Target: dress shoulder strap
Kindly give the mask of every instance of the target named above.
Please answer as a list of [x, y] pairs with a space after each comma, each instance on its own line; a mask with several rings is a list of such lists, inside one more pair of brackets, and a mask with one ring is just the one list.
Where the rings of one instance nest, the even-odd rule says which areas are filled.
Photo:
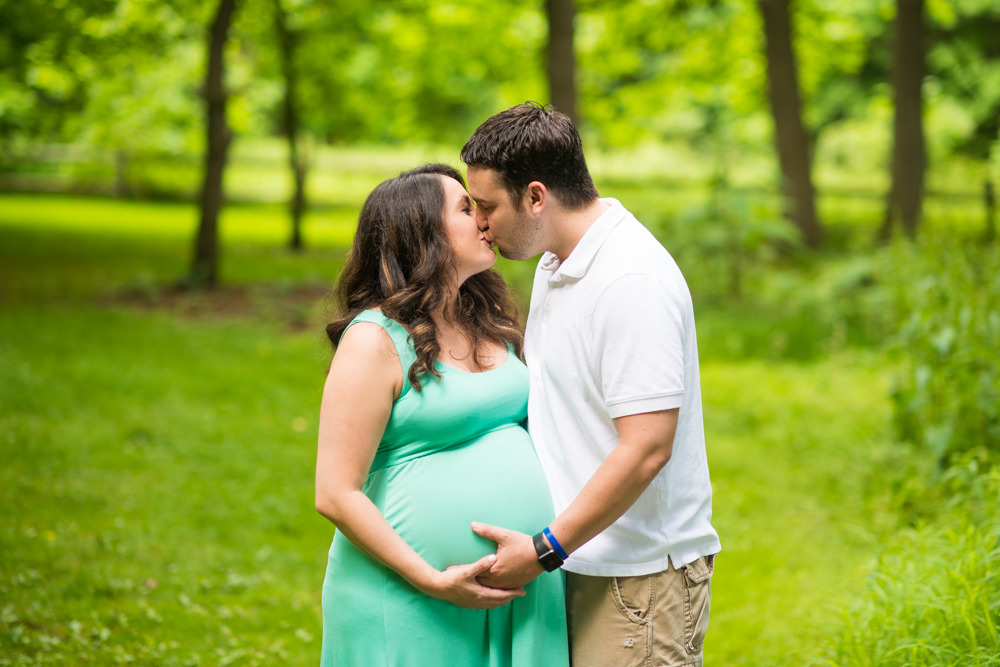
[[387, 332], [392, 340], [400, 360], [403, 373], [403, 385], [399, 398], [401, 398], [409, 391], [411, 386], [408, 377], [409, 369], [416, 360], [416, 354], [408, 332], [400, 323], [375, 310], [364, 310], [357, 315], [344, 330], [345, 331], [356, 323], [361, 322], [367, 322], [377, 324]]

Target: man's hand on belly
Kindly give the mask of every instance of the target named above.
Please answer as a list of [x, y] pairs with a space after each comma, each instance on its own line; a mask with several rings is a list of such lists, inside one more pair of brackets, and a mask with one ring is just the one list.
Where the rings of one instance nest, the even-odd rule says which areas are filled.
[[538, 556], [533, 544], [532, 537], [523, 533], [476, 522], [472, 522], [472, 529], [478, 535], [497, 543], [496, 561], [490, 569], [477, 577], [477, 581], [485, 586], [503, 589], [514, 589], [523, 587], [543, 573], [544, 569], [538, 560]]

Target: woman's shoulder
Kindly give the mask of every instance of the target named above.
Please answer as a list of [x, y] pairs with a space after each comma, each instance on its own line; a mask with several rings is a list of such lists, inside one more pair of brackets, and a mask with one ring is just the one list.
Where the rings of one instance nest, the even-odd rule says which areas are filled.
[[404, 383], [400, 366], [400, 361], [394, 344], [387, 331], [373, 322], [357, 321], [345, 331], [331, 361], [327, 379], [328, 386], [336, 386], [340, 392], [349, 387], [351, 392], [374, 392], [372, 396], [377, 396], [387, 389], [394, 398], [399, 396]]
[[380, 306], [372, 306], [374, 307], [360, 311], [351, 322], [348, 327], [356, 323], [367, 322], [376, 324], [387, 330], [391, 335], [397, 332], [403, 332], [409, 335], [409, 330], [406, 325], [384, 314]]
[[[403, 362], [407, 368], [414, 360], [413, 342], [406, 326], [382, 313], [381, 308], [373, 307], [359, 312], [348, 325], [342, 337], [342, 344], [350, 332], [356, 329], [363, 332], [369, 345], [373, 345], [376, 341], [391, 348], [393, 352], [392, 356]], [[357, 333], [355, 337], [362, 338]]]
[[402, 370], [412, 364], [413, 358], [412, 344], [407, 342], [408, 334], [399, 323], [382, 314], [380, 310], [369, 309], [360, 312], [352, 320], [344, 332], [335, 353], [332, 366], [337, 365], [338, 360], [353, 373], [374, 372], [378, 374], [389, 373], [394, 379], [396, 397], [399, 398], [408, 388], [408, 383]]
[[398, 353], [391, 332], [376, 318], [359, 316], [354, 318], [343, 334], [337, 348], [335, 356], [345, 355], [367, 357], [374, 361], [384, 357], [397, 357]]

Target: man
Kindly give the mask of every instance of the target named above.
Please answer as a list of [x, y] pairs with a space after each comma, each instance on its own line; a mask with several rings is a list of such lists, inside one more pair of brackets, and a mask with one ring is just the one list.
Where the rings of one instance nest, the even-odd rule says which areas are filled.
[[567, 571], [567, 603], [573, 667], [624, 665], [700, 665], [709, 615], [710, 580], [720, 543], [711, 523], [711, 492], [704, 441], [696, 339], [690, 291], [674, 260], [659, 243], [617, 200], [600, 198], [587, 169], [579, 135], [567, 116], [528, 102], [495, 115], [480, 126], [462, 150], [479, 227], [505, 258], [524, 260], [544, 252], [536, 270], [527, 325], [525, 351], [530, 377], [528, 427], [551, 490], [557, 518], [535, 537], [485, 524], [472, 524], [476, 533], [498, 543], [497, 562], [480, 582], [498, 588], [515, 588], [560, 565]]

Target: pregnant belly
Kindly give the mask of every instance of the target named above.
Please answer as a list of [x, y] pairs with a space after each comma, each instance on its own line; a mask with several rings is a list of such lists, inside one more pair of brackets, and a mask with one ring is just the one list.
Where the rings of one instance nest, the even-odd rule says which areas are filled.
[[434, 567], [442, 569], [450, 565], [469, 563], [496, 551], [496, 543], [473, 534], [470, 523], [477, 521], [530, 534], [538, 532], [554, 518], [548, 487], [527, 432], [517, 425], [489, 433], [471, 442], [374, 473], [368, 480], [366, 491], [379, 507], [388, 522], [410, 546]]

